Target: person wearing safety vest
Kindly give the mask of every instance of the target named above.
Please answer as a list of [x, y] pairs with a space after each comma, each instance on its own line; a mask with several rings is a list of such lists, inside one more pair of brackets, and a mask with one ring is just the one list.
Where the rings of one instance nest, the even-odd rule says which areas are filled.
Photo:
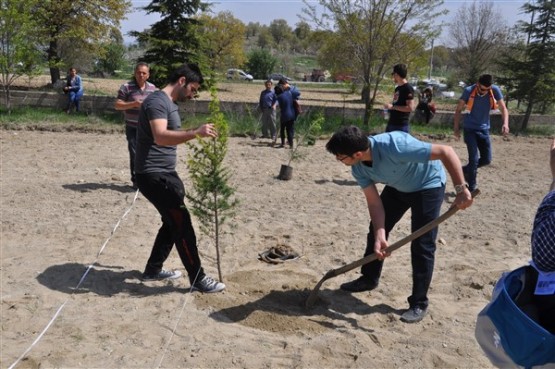
[[464, 132], [464, 141], [467, 147], [468, 153], [468, 164], [463, 167], [463, 172], [470, 191], [474, 191], [477, 186], [477, 171], [479, 167], [485, 166], [490, 164], [492, 159], [492, 151], [490, 137], [490, 112], [499, 110], [502, 116], [502, 134], [506, 136], [509, 132], [509, 118], [508, 111], [504, 102], [502, 93], [500, 89], [497, 85], [492, 84], [494, 78], [489, 74], [483, 74], [479, 78], [477, 83], [464, 89], [457, 105], [454, 117], [454, 133], [456, 140], [460, 140], [460, 126], [461, 114], [466, 105], [463, 128]]

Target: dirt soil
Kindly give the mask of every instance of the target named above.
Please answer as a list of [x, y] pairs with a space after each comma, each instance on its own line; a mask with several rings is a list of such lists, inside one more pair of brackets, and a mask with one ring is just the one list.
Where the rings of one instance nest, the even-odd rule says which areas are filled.
[[[151, 204], [129, 186], [127, 147], [124, 134], [12, 131], [0, 131], [1, 157], [1, 291], [2, 321], [0, 366], [4, 368], [16, 363], [18, 368], [432, 368], [492, 368], [474, 338], [475, 318], [491, 297], [492, 288], [501, 273], [529, 262], [530, 229], [535, 211], [549, 184], [548, 154], [551, 141], [547, 138], [493, 137], [493, 164], [479, 171], [481, 194], [470, 209], [459, 212], [440, 226], [434, 278], [431, 286], [429, 315], [420, 323], [409, 325], [399, 320], [411, 291], [410, 247], [404, 246], [386, 261], [379, 287], [370, 293], [348, 294], [338, 289], [340, 284], [360, 276], [356, 270], [324, 282], [314, 309], [306, 310], [303, 305], [311, 290], [326, 272], [362, 257], [369, 219], [362, 193], [353, 180], [349, 170], [324, 150], [324, 140], [307, 149], [305, 159], [293, 163], [293, 179], [284, 182], [276, 178], [288, 155], [284, 149], [271, 148], [267, 140], [231, 137], [226, 161], [234, 173], [231, 181], [240, 202], [237, 215], [222, 228], [222, 274], [228, 289], [218, 294], [191, 293], [186, 277], [173, 281], [143, 282], [139, 280], [161, 220]], [[258, 261], [258, 254], [275, 245], [288, 245], [300, 254], [301, 258], [276, 265]], [[199, 233], [199, 247], [205, 270], [217, 278], [214, 243]], [[389, 237], [393, 242], [411, 233], [408, 213]], [[190, 186], [184, 161], [188, 148], [181, 146], [178, 171]], [[174, 250], [164, 267], [185, 271]], [[463, 142], [439, 141], [453, 146], [465, 163], [466, 151]], [[447, 210], [454, 196], [450, 182], [443, 210]]]

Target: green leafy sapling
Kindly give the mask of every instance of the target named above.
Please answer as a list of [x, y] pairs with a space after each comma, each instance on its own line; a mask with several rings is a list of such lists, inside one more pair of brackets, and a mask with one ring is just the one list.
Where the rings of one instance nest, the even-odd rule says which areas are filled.
[[291, 162], [298, 159], [302, 158], [302, 154], [299, 150], [300, 147], [306, 145], [313, 145], [321, 132], [324, 121], [324, 116], [322, 112], [317, 112], [314, 117], [308, 115], [304, 121], [305, 125], [299, 125], [297, 129], [297, 133], [295, 137], [294, 147], [289, 151], [289, 160], [287, 166], [290, 166]]
[[224, 115], [220, 110], [220, 103], [217, 98], [216, 87], [210, 87], [211, 99], [209, 106], [210, 115], [209, 122], [213, 123], [218, 133], [217, 138], [207, 139], [199, 139], [194, 143], [188, 143], [189, 153], [187, 159], [187, 164], [192, 184], [191, 190], [186, 192], [186, 197], [190, 201], [192, 213], [198, 218], [202, 232], [214, 240], [216, 246], [217, 264], [219, 280], [223, 281], [221, 269], [220, 248], [220, 228], [228, 218], [234, 216], [234, 209], [239, 201], [233, 198], [235, 190], [229, 183], [231, 172], [223, 164], [226, 155], [229, 133], [229, 127]]

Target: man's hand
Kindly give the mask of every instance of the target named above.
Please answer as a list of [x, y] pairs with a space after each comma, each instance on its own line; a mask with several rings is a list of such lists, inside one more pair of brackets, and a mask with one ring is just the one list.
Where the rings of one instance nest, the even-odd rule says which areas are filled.
[[457, 206], [458, 208], [462, 210], [467, 208], [471, 206], [473, 202], [473, 199], [471, 194], [467, 187], [466, 189], [465, 187], [464, 191], [456, 195], [455, 202], [454, 200], [453, 206]]
[[201, 137], [217, 137], [218, 134], [217, 131], [212, 123], [202, 125], [195, 130], [195, 135], [197, 135]]
[[374, 251], [377, 256], [378, 261], [379, 260], [383, 260], [390, 255], [390, 253], [383, 251], [388, 247], [388, 243], [386, 239], [381, 239], [377, 237], [374, 244]]

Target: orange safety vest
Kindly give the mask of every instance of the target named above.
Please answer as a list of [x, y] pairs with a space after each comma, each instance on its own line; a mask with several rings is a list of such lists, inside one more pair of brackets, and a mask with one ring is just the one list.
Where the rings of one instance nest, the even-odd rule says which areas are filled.
[[[474, 101], [474, 99], [478, 91], [478, 87], [476, 85], [473, 90], [471, 92], [467, 103], [466, 104], [466, 110], [470, 112], [472, 109]], [[494, 97], [492, 88], [490, 88], [488, 92], [489, 92], [489, 94], [491, 110], [495, 110], [498, 109], [498, 105]]]

